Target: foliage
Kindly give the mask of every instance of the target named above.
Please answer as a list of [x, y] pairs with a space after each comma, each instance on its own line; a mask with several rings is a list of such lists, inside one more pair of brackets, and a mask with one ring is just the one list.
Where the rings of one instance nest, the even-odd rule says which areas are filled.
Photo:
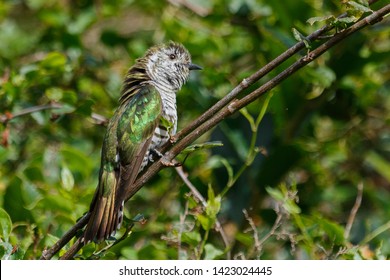
[[[78, 258], [133, 259], [224, 259], [228, 258], [273, 259], [380, 259], [390, 257], [390, 82], [390, 33], [388, 24], [380, 24], [361, 31], [284, 82], [265, 98], [257, 101], [204, 136], [197, 142], [222, 141], [223, 147], [211, 144], [207, 149], [194, 146], [181, 156], [188, 179], [198, 190], [205, 201], [194, 195], [173, 168], [163, 170], [127, 204], [126, 215], [133, 218], [129, 223], [132, 227], [128, 237], [108, 249], [90, 244], [79, 253]], [[341, 30], [365, 13], [370, 13], [382, 4], [380, 0], [370, 8], [362, 1], [276, 1], [224, 0], [206, 1], [72, 1], [8, 1], [0, 2], [0, 238], [0, 254], [3, 259], [38, 259], [44, 248], [50, 247], [87, 211], [97, 183], [101, 145], [105, 129], [99, 116], [110, 117], [117, 103], [123, 76], [127, 69], [150, 45], [169, 40], [181, 42], [190, 50], [194, 61], [205, 69], [192, 75], [178, 97], [179, 127], [183, 127], [217, 101], [242, 80], [299, 40], [306, 42], [305, 36], [326, 22]], [[222, 226], [228, 245], [223, 240], [222, 232], [216, 230], [218, 222]], [[343, 21], [334, 17], [345, 11], [347, 15]]]

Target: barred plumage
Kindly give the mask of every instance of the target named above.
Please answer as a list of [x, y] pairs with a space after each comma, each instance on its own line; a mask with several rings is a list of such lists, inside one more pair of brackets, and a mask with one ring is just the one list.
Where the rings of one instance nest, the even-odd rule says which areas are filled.
[[99, 175], [99, 182], [90, 207], [91, 216], [84, 233], [84, 243], [92, 241], [99, 242], [111, 236], [120, 226], [123, 219], [123, 210], [126, 191], [134, 182], [138, 174], [148, 164], [150, 151], [158, 148], [168, 141], [170, 137], [176, 133], [177, 123], [176, 100], [176, 93], [186, 81], [190, 70], [201, 69], [198, 65], [192, 64], [190, 54], [181, 44], [172, 42], [166, 45], [160, 45], [150, 48], [142, 58], [136, 60], [135, 64], [130, 68], [125, 78], [119, 105], [109, 123], [102, 147], [101, 164]]

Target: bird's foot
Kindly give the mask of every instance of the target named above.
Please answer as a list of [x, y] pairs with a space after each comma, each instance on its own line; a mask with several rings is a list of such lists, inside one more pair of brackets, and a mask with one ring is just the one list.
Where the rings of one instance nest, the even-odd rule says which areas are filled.
[[179, 162], [178, 162], [175, 160], [172, 161], [166, 158], [166, 156], [161, 153], [161, 152], [156, 149], [152, 149], [151, 152], [152, 153], [161, 159], [161, 164], [162, 162], [163, 166], [170, 167], [177, 167], [183, 165]]
[[182, 166], [182, 163], [179, 162], [175, 160], [171, 161], [167, 159], [164, 157], [161, 158], [161, 163], [166, 167], [177, 167]]
[[169, 139], [169, 142], [172, 144], [176, 143], [178, 139], [174, 136], [171, 135]]

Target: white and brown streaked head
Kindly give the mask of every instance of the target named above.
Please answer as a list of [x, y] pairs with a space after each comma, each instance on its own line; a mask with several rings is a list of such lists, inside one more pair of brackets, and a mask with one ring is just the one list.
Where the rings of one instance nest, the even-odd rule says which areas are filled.
[[159, 44], [147, 50], [144, 56], [136, 60], [135, 64], [130, 68], [126, 76], [122, 93], [121, 101], [129, 100], [137, 91], [138, 88], [144, 83], [153, 83], [158, 88], [166, 92], [176, 92], [181, 88], [188, 78], [190, 70], [198, 70], [203, 69], [199, 66], [192, 63], [190, 54], [184, 46], [178, 43], [170, 42], [167, 44]]
[[158, 45], [149, 49], [145, 55], [146, 61], [146, 71], [150, 78], [156, 83], [171, 88], [175, 91], [179, 90], [181, 88], [188, 78], [190, 70], [198, 70], [202, 68], [197, 65], [192, 63], [190, 54], [184, 46], [178, 43], [170, 42], [171, 43]]

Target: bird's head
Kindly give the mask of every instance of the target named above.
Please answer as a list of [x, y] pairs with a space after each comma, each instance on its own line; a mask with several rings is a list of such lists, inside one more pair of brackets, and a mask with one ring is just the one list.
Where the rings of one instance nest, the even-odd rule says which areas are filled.
[[190, 70], [200, 70], [201, 67], [192, 63], [190, 54], [183, 45], [173, 42], [169, 42], [171, 43], [158, 45], [148, 50], [145, 56], [146, 68], [147, 73], [154, 82], [168, 88], [175, 90], [179, 90], [186, 81], [189, 75]]

